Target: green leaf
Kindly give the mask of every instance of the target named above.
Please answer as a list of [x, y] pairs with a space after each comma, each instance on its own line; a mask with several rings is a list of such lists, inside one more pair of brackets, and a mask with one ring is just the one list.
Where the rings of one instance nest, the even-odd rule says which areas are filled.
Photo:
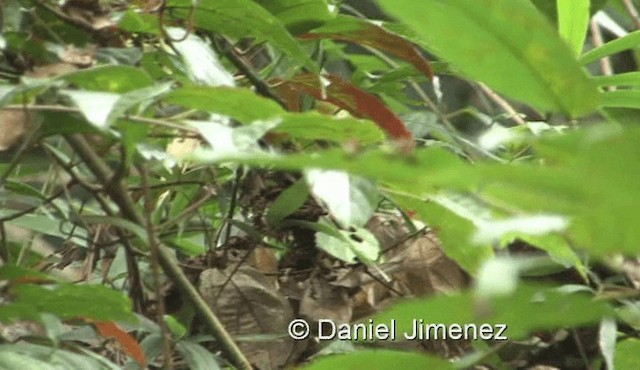
[[612, 75], [608, 75], [594, 76], [593, 79], [596, 84], [601, 87], [606, 86], [640, 86], [640, 72], [628, 72], [626, 73], [621, 73]]
[[87, 355], [83, 355], [62, 349], [25, 342], [11, 344], [5, 344], [0, 346], [0, 369], [36, 369], [59, 370], [77, 370], [94, 369], [98, 370], [107, 369], [119, 369], [116, 365], [103, 358], [95, 359]]
[[281, 193], [272, 204], [265, 215], [266, 222], [270, 225], [275, 225], [300, 208], [304, 204], [308, 197], [309, 193], [309, 189], [304, 180], [299, 180]]
[[259, 96], [249, 89], [225, 87], [197, 87], [185, 87], [176, 89], [164, 97], [165, 101], [183, 106], [187, 108], [196, 109], [228, 116], [244, 123], [249, 123], [256, 120], [272, 118], [276, 116], [284, 113], [284, 111], [278, 104], [271, 100]]
[[377, 206], [378, 197], [376, 184], [368, 180], [358, 176], [350, 175], [341, 171], [327, 171], [314, 169], [310, 169], [305, 172], [306, 180], [310, 187], [311, 191], [317, 198], [323, 201], [333, 216], [344, 226], [362, 226], [366, 224], [373, 214]]
[[109, 117], [121, 96], [122, 95], [105, 92], [83, 91], [76, 91], [70, 90], [65, 92], [80, 110], [90, 124], [101, 130], [107, 130], [112, 120]]
[[614, 91], [607, 91], [602, 94], [602, 106], [607, 107], [632, 108], [636, 109], [640, 109], [640, 91], [636, 90], [618, 90]]
[[[200, 0], [197, 5], [194, 16], [196, 27], [218, 33], [223, 33], [233, 37], [242, 38], [248, 35], [255, 37], [257, 42], [266, 40], [270, 42], [277, 48], [292, 58], [301, 66], [313, 71], [318, 71], [317, 65], [309, 58], [308, 54], [293, 37], [279, 20], [265, 9], [251, 0]], [[189, 15], [189, 10], [193, 5], [192, 0], [169, 0], [166, 5], [168, 9], [172, 11], [182, 19], [186, 19]]]
[[82, 215], [80, 221], [89, 224], [94, 224], [111, 225], [127, 230], [131, 232], [142, 241], [145, 245], [148, 245], [148, 238], [147, 231], [141, 226], [126, 219], [112, 216], [98, 216]]
[[457, 263], [467, 272], [473, 275], [485, 260], [493, 255], [493, 249], [489, 246], [479, 246], [472, 242], [472, 236], [475, 229], [473, 221], [458, 214], [444, 206], [435, 202], [427, 201], [421, 201], [410, 197], [398, 195], [393, 195], [394, 201], [402, 207], [407, 212], [416, 212], [416, 218], [431, 226], [435, 231], [442, 245], [443, 252]]
[[640, 43], [640, 31], [634, 31], [620, 38], [618, 38], [603, 45], [588, 51], [579, 58], [579, 62], [584, 65], [588, 64], [604, 57], [618, 53], [628, 49], [636, 48]]
[[[368, 230], [364, 228], [352, 227], [348, 230], [337, 229], [322, 218], [319, 224], [333, 229], [331, 233], [316, 232], [316, 243], [319, 248], [339, 259], [348, 263], [353, 263], [358, 260], [366, 263], [370, 263], [377, 260], [381, 252], [379, 243], [376, 237]], [[335, 236], [339, 233], [339, 237]]]
[[625, 340], [618, 343], [616, 347], [615, 357], [615, 361], [616, 369], [621, 370], [634, 370], [640, 368], [640, 358], [637, 353], [640, 353], [640, 339], [630, 338]]
[[217, 370], [221, 368], [216, 361], [217, 357], [199, 344], [187, 341], [180, 341], [176, 343], [176, 348], [182, 355], [189, 369], [200, 370]]
[[282, 121], [273, 131], [277, 133], [285, 133], [289, 135], [293, 138], [313, 140], [328, 140], [334, 142], [346, 143], [350, 141], [355, 141], [363, 145], [367, 145], [379, 142], [384, 140], [385, 136], [383, 132], [376, 124], [369, 120], [358, 119], [349, 117], [343, 118], [323, 115], [313, 112], [305, 113], [289, 113], [282, 115]]
[[301, 34], [321, 25], [325, 22], [335, 17], [335, 14], [330, 10], [329, 5], [326, 0], [253, 0], [255, 1], [275, 16], [295, 35]]
[[560, 34], [569, 44], [574, 52], [574, 55], [577, 56], [581, 54], [586, 35], [589, 19], [590, 0], [557, 0], [558, 25]]
[[122, 16], [118, 22], [118, 25], [122, 30], [133, 33], [148, 33], [158, 35], [160, 35], [160, 31], [158, 28], [158, 21], [156, 16], [151, 14], [146, 14], [137, 12], [132, 9], [128, 9]]
[[54, 314], [64, 320], [69, 319], [85, 318], [97, 321], [125, 321], [136, 322], [131, 310], [131, 303], [127, 297], [121, 293], [100, 285], [83, 285], [63, 284], [48, 288], [36, 285], [20, 285], [11, 289], [15, 299], [15, 303], [32, 307], [40, 312], [44, 312]]
[[108, 92], [121, 94], [152, 85], [153, 81], [149, 75], [142, 69], [129, 66], [117, 65], [102, 65], [92, 68], [79, 70], [62, 76], [60, 78], [73, 84], [78, 87], [86, 90]]
[[454, 368], [452, 364], [445, 360], [416, 353], [385, 350], [364, 350], [346, 354], [323, 356], [304, 368], [306, 370], [333, 370], [337, 369], [372, 370], [401, 369], [412, 370], [432, 369], [453, 370]]
[[499, 92], [525, 102], [543, 110], [559, 110], [575, 116], [592, 112], [597, 106], [599, 92], [580, 67], [569, 49], [542, 15], [538, 13], [528, 0], [461, 0], [457, 1], [427, 0], [418, 2], [410, 0], [378, 0], [379, 4], [390, 14], [414, 29], [422, 39], [426, 47], [455, 66], [466, 76], [483, 82]]
[[575, 326], [598, 322], [601, 318], [611, 312], [611, 308], [603, 301], [596, 301], [584, 294], [571, 294], [541, 286], [520, 284], [511, 294], [488, 296], [478, 296], [469, 291], [451, 296], [441, 296], [405, 301], [375, 316], [374, 322], [388, 322], [392, 319], [396, 319], [396, 329], [398, 333], [413, 332], [414, 320], [422, 320], [426, 324], [442, 324], [446, 325], [457, 324], [463, 326], [467, 324], [477, 324], [506, 325], [506, 331], [502, 334], [511, 339], [523, 338], [533, 331]]

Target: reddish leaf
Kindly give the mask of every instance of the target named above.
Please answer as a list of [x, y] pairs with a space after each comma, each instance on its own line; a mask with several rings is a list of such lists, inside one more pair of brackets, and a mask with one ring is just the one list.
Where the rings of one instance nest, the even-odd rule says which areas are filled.
[[113, 339], [119, 343], [123, 351], [136, 361], [141, 368], [145, 368], [147, 364], [147, 361], [143, 351], [139, 343], [131, 335], [124, 331], [113, 322], [95, 322], [94, 324], [99, 334], [103, 337]]
[[[348, 111], [354, 116], [371, 119], [391, 137], [397, 141], [403, 151], [410, 151], [413, 147], [413, 137], [404, 124], [380, 99], [373, 95], [364, 91], [335, 75], [324, 75], [320, 77], [313, 74], [308, 73], [299, 75], [290, 80], [277, 84], [279, 91], [294, 91], [306, 93], [319, 100], [328, 102]], [[324, 80], [322, 84], [322, 87], [320, 79]]]
[[370, 22], [363, 19], [345, 16], [341, 16], [321, 27], [316, 29], [311, 33], [300, 36], [303, 39], [316, 39], [327, 38], [369, 46], [386, 52], [410, 63], [417, 69], [430, 79], [433, 77], [433, 70], [428, 60], [424, 58], [416, 46], [402, 37]]

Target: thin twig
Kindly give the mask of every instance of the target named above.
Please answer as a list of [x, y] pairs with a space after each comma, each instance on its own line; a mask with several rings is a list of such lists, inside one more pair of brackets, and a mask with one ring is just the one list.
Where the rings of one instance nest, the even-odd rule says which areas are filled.
[[[207, 327], [219, 342], [223, 351], [228, 357], [231, 363], [238, 368], [244, 370], [251, 370], [252, 366], [214, 313], [181, 269], [171, 249], [159, 243], [158, 254], [159, 262], [165, 273], [176, 285], [192, 304], [194, 309], [202, 318]], [[112, 179], [112, 171], [100, 156], [99, 157], [82, 135], [76, 134], [64, 137], [101, 183], [106, 184]], [[123, 182], [119, 181], [106, 189], [111, 200], [118, 205], [123, 216], [130, 221], [142, 226], [145, 222], [138, 212]]]
[[623, 0], [623, 2], [627, 11], [630, 15], [635, 24], [637, 29], [640, 29], [640, 17], [638, 11], [633, 2], [633, 0]]
[[161, 285], [159, 261], [159, 241], [151, 219], [155, 207], [155, 203], [149, 189], [149, 172], [147, 167], [141, 165], [137, 167], [142, 179], [143, 193], [145, 210], [144, 215], [145, 226], [149, 243], [151, 273], [154, 281], [154, 292], [156, 296], [156, 319], [161, 330], [164, 356], [163, 357], [163, 368], [169, 370], [173, 370], [173, 365], [171, 359], [172, 350], [170, 333], [164, 318], [166, 310], [165, 309], [164, 295], [162, 294]]
[[518, 112], [513, 108], [511, 104], [496, 93], [483, 83], [479, 83], [480, 88], [486, 95], [506, 112], [513, 121], [519, 125], [524, 126], [527, 124], [522, 118]]

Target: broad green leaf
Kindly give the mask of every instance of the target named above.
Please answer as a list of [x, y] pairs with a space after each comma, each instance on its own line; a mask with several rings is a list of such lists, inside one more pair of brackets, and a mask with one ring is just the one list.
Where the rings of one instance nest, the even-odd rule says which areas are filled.
[[148, 33], [158, 35], [160, 35], [160, 31], [158, 28], [158, 21], [156, 15], [140, 13], [132, 9], [128, 9], [118, 21], [118, 25], [122, 30], [133, 33]]
[[485, 83], [497, 91], [525, 102], [541, 110], [559, 110], [575, 116], [592, 112], [597, 106], [599, 92], [580, 67], [569, 49], [544, 17], [526, 0], [461, 0], [457, 1], [427, 0], [418, 2], [410, 0], [378, 0], [379, 4], [390, 14], [414, 29], [423, 40], [425, 46], [437, 55], [448, 61], [468, 77]]
[[64, 90], [63, 93], [71, 98], [90, 124], [103, 131], [107, 130], [114, 121], [126, 114], [129, 110], [142, 103], [149, 102], [170, 90], [171, 83], [164, 83], [129, 91], [123, 94], [117, 94], [105, 92], [78, 90]]
[[80, 70], [63, 75], [59, 78], [72, 83], [76, 86], [85, 90], [107, 92], [121, 94], [152, 85], [153, 81], [149, 75], [142, 69], [129, 66], [119, 65], [103, 65], [95, 67]]
[[259, 4], [275, 16], [295, 35], [301, 34], [321, 25], [325, 22], [335, 17], [335, 15], [326, 0], [253, 0]]
[[307, 184], [302, 180], [299, 180], [282, 192], [270, 206], [265, 216], [266, 221], [270, 225], [275, 225], [300, 208], [304, 204], [308, 197], [309, 191]]
[[350, 175], [341, 171], [330, 171], [310, 169], [305, 172], [305, 177], [312, 193], [325, 204], [333, 216], [344, 226], [355, 226], [359, 227], [365, 225], [371, 217], [377, 206], [378, 197], [376, 184], [368, 180], [358, 176]]
[[233, 118], [244, 123], [249, 123], [256, 120], [272, 118], [285, 112], [276, 102], [259, 96], [249, 89], [225, 87], [185, 87], [174, 90], [163, 98], [167, 102], [177, 104], [187, 108], [200, 110], [219, 114]]
[[632, 49], [638, 47], [640, 44], [640, 31], [636, 31], [630, 33], [625, 36], [606, 43], [585, 53], [579, 58], [579, 62], [585, 65], [607, 56], [615, 54], [628, 49]]
[[277, 119], [265, 121], [257, 121], [249, 125], [232, 128], [227, 125], [214, 122], [190, 121], [188, 123], [199, 131], [207, 142], [211, 145], [213, 151], [221, 155], [233, 155], [237, 153], [244, 153], [246, 154], [263, 152], [257, 141], [266, 134], [270, 130], [277, 126], [281, 122]]
[[107, 369], [119, 369], [116, 365], [103, 358], [99, 360], [86, 355], [76, 353], [60, 348], [54, 348], [47, 346], [25, 342], [0, 345], [0, 369], [35, 369], [58, 370], [77, 370], [94, 369], [98, 370]]
[[[267, 40], [284, 53], [296, 61], [298, 65], [313, 71], [317, 71], [318, 67], [309, 57], [307, 53], [293, 37], [279, 20], [260, 5], [250, 0], [202, 0], [197, 3], [194, 18], [196, 27], [209, 31], [227, 34], [233, 37], [242, 38], [250, 35], [256, 38], [258, 42]], [[186, 19], [189, 15], [189, 10], [193, 5], [193, 0], [168, 0], [166, 5], [168, 9], [181, 18]]]
[[337, 229], [328, 222], [322, 219], [319, 224], [333, 229], [331, 233], [316, 232], [316, 243], [319, 248], [339, 259], [348, 263], [353, 263], [359, 260], [367, 264], [377, 260], [380, 255], [380, 244], [374, 235], [368, 230], [364, 228], [352, 227], [348, 230]]
[[54, 314], [64, 320], [69, 319], [85, 318], [97, 321], [136, 321], [131, 311], [131, 303], [127, 297], [121, 293], [100, 285], [83, 285], [61, 284], [50, 288], [33, 285], [19, 285], [11, 289], [16, 303], [30, 306], [39, 311]]
[[231, 162], [257, 166], [267, 166], [278, 169], [299, 171], [308, 168], [343, 170], [356, 175], [369, 178], [393, 185], [400, 189], [412, 192], [418, 189], [426, 193], [432, 192], [444, 186], [467, 189], [471, 184], [477, 183], [476, 173], [472, 172], [465, 162], [449, 152], [440, 148], [430, 148], [415, 151], [412, 155], [408, 156], [377, 149], [354, 154], [334, 149], [316, 153], [303, 153], [287, 155], [281, 155], [269, 153], [259, 153], [228, 155], [220, 155], [212, 151], [200, 150], [189, 156], [185, 157], [185, 160], [209, 164]]
[[472, 220], [450, 209], [445, 206], [432, 201], [421, 201], [410, 197], [392, 194], [395, 202], [403, 208], [405, 212], [416, 212], [415, 218], [431, 226], [440, 240], [443, 252], [457, 263], [466, 271], [471, 274], [474, 274], [482, 263], [493, 255], [493, 249], [489, 246], [479, 246], [472, 242], [472, 238], [475, 228]]
[[574, 55], [577, 56], [581, 54], [586, 35], [589, 19], [590, 0], [557, 0], [558, 25], [560, 34], [569, 44], [574, 52]]
[[105, 92], [82, 91], [67, 90], [66, 93], [80, 110], [90, 124], [91, 124], [100, 130], [107, 130], [111, 121], [109, 117], [121, 96], [122, 95]]
[[313, 112], [308, 112], [304, 113], [288, 113], [281, 115], [282, 121], [278, 126], [273, 129], [274, 132], [287, 134], [293, 138], [313, 140], [325, 140], [342, 143], [355, 142], [365, 145], [381, 142], [385, 138], [384, 133], [376, 124], [369, 120], [358, 119], [349, 117], [343, 118], [323, 115]]
[[[510, 339], [522, 339], [533, 331], [583, 325], [597, 322], [612, 311], [606, 303], [593, 300], [590, 296], [580, 293], [565, 293], [548, 287], [520, 284], [512, 293], [487, 296], [479, 296], [469, 291], [450, 296], [441, 296], [411, 300], [396, 305], [374, 317], [374, 322], [388, 322], [392, 319], [396, 319], [396, 329], [398, 333], [412, 333], [415, 320], [422, 320], [424, 324], [462, 325], [474, 324], [506, 325], [506, 331], [502, 334]], [[431, 335], [438, 334], [440, 339], [444, 332], [440, 326], [440, 330], [431, 329]]]
[[630, 338], [620, 342], [616, 345], [615, 360], [616, 369], [621, 370], [632, 370], [640, 368], [640, 358], [637, 353], [640, 353], [640, 339]]
[[372, 370], [400, 369], [413, 370], [434, 369], [453, 370], [454, 366], [446, 360], [435, 357], [430, 357], [422, 354], [387, 350], [364, 350], [345, 354], [331, 355], [318, 358], [309, 365], [303, 368], [306, 370], [333, 370], [337, 369]]
[[564, 266], [570, 266], [575, 268], [586, 281], [587, 270], [580, 257], [567, 241], [567, 239], [556, 233], [535, 236], [518, 233], [509, 233], [502, 238], [500, 245], [505, 247], [517, 240], [524, 242], [548, 253], [555, 262]]

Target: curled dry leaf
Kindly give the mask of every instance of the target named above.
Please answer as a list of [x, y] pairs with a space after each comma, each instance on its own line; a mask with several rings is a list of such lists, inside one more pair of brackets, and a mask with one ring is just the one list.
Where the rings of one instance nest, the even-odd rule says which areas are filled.
[[[274, 369], [283, 367], [294, 350], [293, 340], [286, 335], [289, 322], [293, 319], [293, 313], [288, 301], [277, 289], [275, 284], [262, 273], [250, 266], [242, 266], [235, 271], [232, 266], [223, 270], [217, 269], [209, 269], [202, 272], [199, 283], [199, 290], [205, 300], [217, 315], [230, 334], [234, 336], [240, 348], [250, 361], [260, 369]], [[273, 336], [273, 339], [265, 340], [259, 335]]]

